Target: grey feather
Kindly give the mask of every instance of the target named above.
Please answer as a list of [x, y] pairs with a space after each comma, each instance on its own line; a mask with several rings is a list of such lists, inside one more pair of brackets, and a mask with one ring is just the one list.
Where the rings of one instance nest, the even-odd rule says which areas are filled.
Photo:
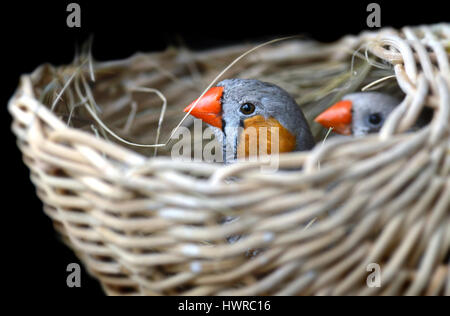
[[[387, 94], [378, 92], [358, 92], [344, 96], [343, 99], [352, 101], [352, 134], [355, 136], [363, 136], [371, 133], [375, 133], [379, 131], [390, 114], [399, 104], [400, 100], [397, 98]], [[425, 108], [422, 112], [416, 124], [413, 129], [416, 129], [428, 124], [431, 119], [429, 109]], [[377, 125], [370, 122], [370, 115], [379, 114], [381, 119]]]
[[[239, 129], [243, 120], [255, 115], [261, 115], [266, 118], [272, 117], [276, 119], [288, 130], [296, 137], [296, 151], [308, 150], [314, 147], [315, 142], [310, 130], [308, 123], [305, 118], [302, 111], [294, 99], [283, 89], [273, 84], [251, 79], [228, 79], [216, 84], [225, 88], [222, 97], [223, 122], [224, 124], [223, 133], [221, 129], [214, 128], [216, 136], [224, 145], [226, 151], [224, 154], [225, 161], [230, 162], [235, 159], [237, 140], [239, 137]], [[256, 108], [254, 113], [249, 116], [242, 114], [239, 110], [241, 106], [246, 103], [250, 103], [254, 104]]]

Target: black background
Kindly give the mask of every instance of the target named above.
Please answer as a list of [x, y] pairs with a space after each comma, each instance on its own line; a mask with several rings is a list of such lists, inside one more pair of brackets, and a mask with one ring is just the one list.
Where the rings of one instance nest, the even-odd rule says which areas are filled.
[[[60, 1], [3, 3], [1, 9], [2, 76], [3, 108], [2, 116], [3, 152], [2, 204], [4, 235], [4, 259], [8, 278], [6, 286], [18, 294], [32, 291], [33, 295], [57, 296], [90, 295], [103, 295], [96, 281], [83, 274], [81, 289], [66, 287], [66, 264], [78, 261], [68, 249], [59, 242], [49, 220], [41, 211], [42, 205], [36, 196], [27, 170], [21, 161], [21, 157], [10, 129], [11, 119], [6, 110], [7, 101], [17, 86], [20, 74], [32, 72], [42, 62], [50, 62], [57, 65], [71, 62], [76, 46], [82, 44], [90, 35], [94, 35], [93, 56], [99, 60], [125, 58], [137, 51], [161, 51], [169, 45], [178, 45], [180, 41], [194, 50], [246, 41], [271, 39], [281, 36], [300, 34], [322, 41], [334, 41], [347, 34], [357, 34], [366, 28], [367, 3], [376, 2], [381, 5], [381, 25], [397, 27], [427, 23], [448, 22], [448, 10], [444, 9], [442, 1], [429, 1], [419, 3], [414, 1], [311, 1], [297, 0], [286, 2], [272, 0], [264, 1], [237, 1], [218, 0], [205, 2], [191, 1], [96, 1]], [[66, 27], [66, 7], [71, 2], [78, 2], [81, 6], [82, 23], [80, 29]]]

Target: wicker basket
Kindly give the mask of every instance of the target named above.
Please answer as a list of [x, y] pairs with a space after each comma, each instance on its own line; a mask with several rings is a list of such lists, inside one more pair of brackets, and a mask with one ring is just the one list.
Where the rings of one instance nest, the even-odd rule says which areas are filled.
[[[314, 91], [334, 81], [310, 75], [310, 80], [294, 82], [289, 77], [294, 72], [309, 71], [312, 75], [320, 63], [330, 73], [349, 70], [356, 50], [363, 47], [382, 64], [394, 70], [396, 82], [405, 95], [404, 100], [392, 114], [380, 133], [357, 139], [331, 138], [311, 151], [280, 155], [280, 166], [294, 169], [262, 174], [258, 161], [228, 165], [178, 160], [169, 158], [170, 148], [159, 148], [156, 157], [151, 156], [155, 150], [126, 146], [99, 132], [99, 126], [83, 122], [90, 114], [80, 108], [68, 126], [65, 105], [72, 96], [69, 89], [62, 95], [48, 94], [48, 87], [62, 81], [71, 84], [71, 74], [79, 72], [95, 75], [95, 83], [89, 82], [92, 92], [87, 98], [101, 109], [101, 120], [122, 137], [150, 144], [170, 133], [183, 116], [182, 108], [199, 95], [206, 84], [234, 59], [251, 48], [245, 45], [203, 52], [169, 49], [162, 53], [138, 54], [126, 60], [88, 64], [84, 68], [41, 66], [32, 75], [23, 75], [19, 88], [8, 104], [14, 120], [12, 127], [46, 213], [54, 221], [54, 227], [110, 295], [420, 295], [450, 295], [449, 253], [450, 243], [450, 70], [449, 62], [450, 25], [442, 24], [397, 30], [387, 29], [344, 38], [332, 45], [293, 39], [262, 47], [241, 60], [226, 73], [226, 77], [256, 78], [278, 83], [295, 96], [310, 118], [330, 104], [331, 99], [321, 103], [314, 96]], [[157, 129], [162, 102], [155, 96], [130, 90], [130, 85], [156, 88], [167, 97], [167, 111], [161, 130]], [[424, 106], [432, 108], [435, 114], [430, 125], [416, 132], [406, 132]], [[381, 267], [381, 287], [370, 287], [367, 283], [371, 262]], [[222, 224], [225, 216], [240, 217], [231, 223]], [[227, 242], [227, 236], [241, 235], [236, 243]], [[130, 124], [130, 108], [138, 113]]]

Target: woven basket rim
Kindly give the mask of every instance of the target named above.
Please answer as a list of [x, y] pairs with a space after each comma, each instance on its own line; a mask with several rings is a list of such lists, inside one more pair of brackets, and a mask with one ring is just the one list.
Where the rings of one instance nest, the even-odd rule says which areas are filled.
[[[96, 143], [109, 153], [113, 153], [119, 150], [122, 157], [129, 165], [129, 169], [139, 168], [155, 160], [160, 160], [166, 163], [170, 163], [170, 160], [176, 160], [176, 163], [186, 164], [184, 161], [179, 161], [174, 158], [169, 159], [163, 156], [149, 157], [126, 148], [116, 143], [110, 143], [105, 140], [96, 138], [93, 134], [81, 131], [73, 127], [68, 126], [44, 105], [38, 101], [35, 105], [36, 111], [42, 111], [44, 116], [53, 124], [55, 129], [70, 131], [70, 134], [84, 133], [87, 142], [91, 141]], [[23, 94], [19, 98], [15, 92], [8, 103], [8, 108], [11, 113], [14, 102], [20, 103], [25, 98], [35, 98], [32, 89], [31, 76], [46, 64], [37, 67], [32, 73], [21, 76], [19, 87], [24, 87]], [[373, 50], [374, 54], [381, 58], [389, 56], [389, 61], [394, 64], [401, 63], [403, 60], [401, 53], [389, 53], [379, 46]], [[153, 55], [157, 53], [147, 53], [137, 52], [129, 57], [115, 61], [106, 61], [98, 63], [101, 64], [108, 64], [116, 62], [126, 62], [141, 58], [147, 55]], [[287, 153], [280, 153], [280, 157], [289, 157], [302, 159], [306, 155], [311, 155], [318, 150], [317, 146], [310, 151]], [[383, 32], [389, 32], [393, 30], [391, 27], [384, 28], [377, 32], [369, 31], [362, 32], [359, 37], [366, 37], [376, 40], [375, 34], [383, 34]], [[335, 43], [346, 42], [354, 40], [357, 36], [345, 36]], [[321, 144], [329, 148], [336, 146], [333, 142], [340, 143], [342, 140], [332, 139], [326, 144]], [[431, 29], [436, 29], [447, 26], [444, 22], [430, 26]], [[213, 163], [216, 168], [233, 168], [232, 166]], [[387, 36], [386, 42], [399, 40], [399, 37]], [[248, 167], [252, 167], [254, 163], [243, 161], [239, 161], [240, 164], [244, 164]], [[212, 164], [209, 162], [197, 162], [192, 161], [187, 164]], [[215, 51], [220, 52], [222, 48], [215, 48], [207, 51], [211, 52]], [[380, 142], [387, 141], [387, 136], [379, 139]], [[436, 100], [433, 100], [432, 107], [437, 108]], [[348, 141], [358, 143], [359, 139], [352, 139]], [[371, 135], [367, 135], [366, 138], [376, 138], [376, 136]], [[410, 138], [412, 135], [400, 136], [402, 138]], [[56, 132], [54, 138], [58, 138], [58, 132]], [[234, 46], [228, 48], [233, 50]], [[66, 65], [62, 65], [58, 67], [63, 67]], [[328, 151], [325, 147], [324, 151]], [[410, 28], [406, 27], [407, 31]], [[200, 54], [206, 52], [202, 51]], [[391, 134], [390, 137], [395, 136]]]

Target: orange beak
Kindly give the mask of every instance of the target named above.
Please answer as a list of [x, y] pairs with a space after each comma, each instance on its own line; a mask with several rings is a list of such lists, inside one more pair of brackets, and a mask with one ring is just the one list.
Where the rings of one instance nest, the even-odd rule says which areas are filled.
[[351, 135], [352, 109], [352, 102], [348, 100], [343, 100], [338, 102], [323, 112], [317, 117], [316, 117], [315, 121], [320, 124], [327, 128], [333, 128], [333, 132], [334, 131], [340, 134], [347, 135]]
[[201, 98], [196, 100], [184, 109], [184, 112], [190, 113], [193, 116], [200, 119], [206, 123], [212, 126], [222, 129], [222, 108], [221, 99], [223, 92], [224, 87], [213, 87], [204, 94]]

